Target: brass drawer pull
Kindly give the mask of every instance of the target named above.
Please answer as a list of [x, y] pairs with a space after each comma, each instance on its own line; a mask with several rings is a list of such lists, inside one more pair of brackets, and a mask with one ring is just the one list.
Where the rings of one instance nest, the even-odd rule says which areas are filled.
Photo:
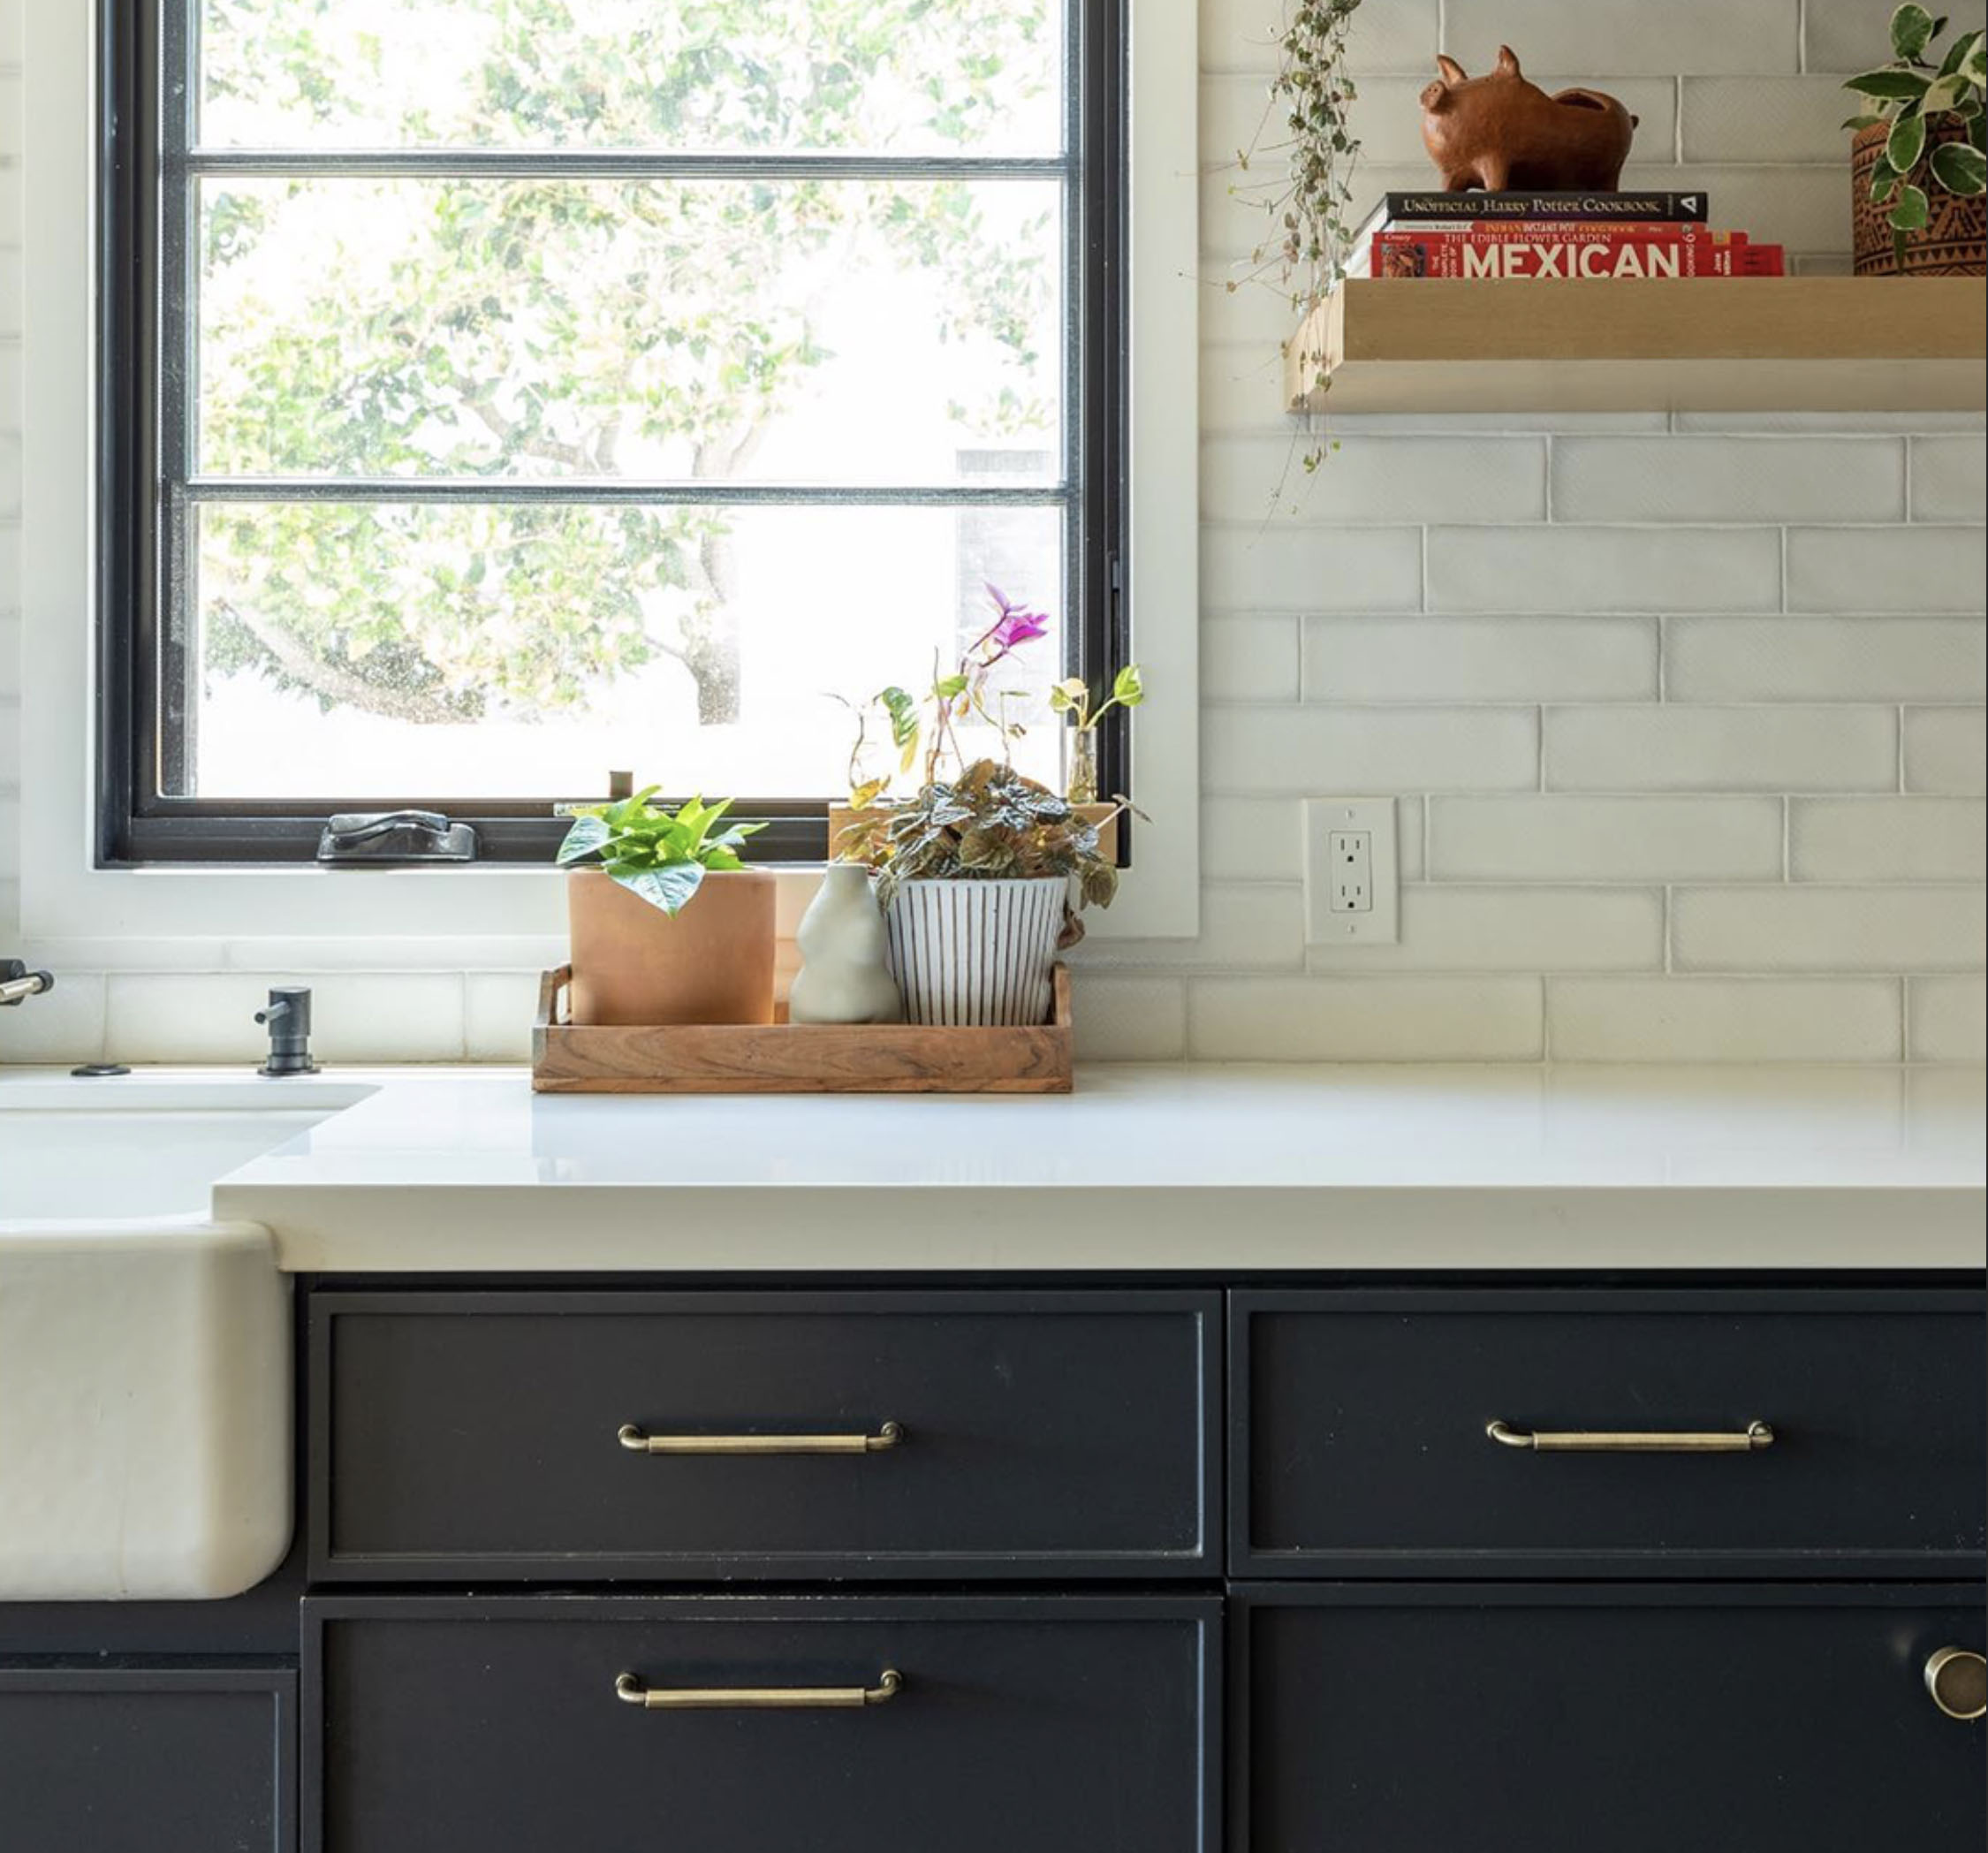
[[632, 1424], [622, 1424], [617, 1434], [621, 1447], [639, 1454], [672, 1455], [863, 1454], [893, 1450], [904, 1439], [904, 1429], [895, 1421], [884, 1423], [877, 1434], [778, 1435], [774, 1434], [729, 1435], [651, 1434]]
[[875, 1688], [747, 1688], [674, 1689], [649, 1687], [639, 1675], [626, 1671], [618, 1676], [613, 1686], [617, 1698], [626, 1704], [654, 1710], [778, 1710], [857, 1709], [881, 1705], [896, 1697], [904, 1684], [902, 1675], [893, 1668], [883, 1671]]
[[1770, 1447], [1775, 1439], [1773, 1429], [1765, 1422], [1753, 1421], [1744, 1431], [1723, 1432], [1537, 1432], [1513, 1428], [1502, 1421], [1494, 1419], [1485, 1428], [1488, 1438], [1506, 1447], [1547, 1452], [1656, 1453], [1748, 1453]]
[[1924, 1666], [1924, 1682], [1938, 1709], [1947, 1717], [1962, 1721], [1980, 1720], [1988, 1711], [1988, 1658], [1969, 1650], [1946, 1646], [1933, 1653]]

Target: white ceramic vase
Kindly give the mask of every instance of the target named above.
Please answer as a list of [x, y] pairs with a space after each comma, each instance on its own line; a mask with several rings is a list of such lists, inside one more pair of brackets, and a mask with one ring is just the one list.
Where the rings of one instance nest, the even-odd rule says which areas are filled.
[[799, 925], [796, 938], [804, 962], [789, 991], [789, 1021], [799, 1024], [892, 1023], [902, 1020], [903, 1004], [887, 962], [884, 923], [871, 887], [869, 871], [859, 864], [839, 863], [827, 867], [819, 890]]
[[913, 1023], [954, 1026], [1036, 1026], [1048, 1021], [1052, 1006], [1053, 969], [1070, 887], [1065, 877], [1026, 879], [907, 881], [899, 886], [885, 915], [891, 966], [904, 1001], [906, 1019]]

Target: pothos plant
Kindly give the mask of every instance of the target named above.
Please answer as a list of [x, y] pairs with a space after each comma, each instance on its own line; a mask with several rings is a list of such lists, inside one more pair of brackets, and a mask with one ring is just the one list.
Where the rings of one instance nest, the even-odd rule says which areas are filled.
[[1988, 155], [1984, 155], [1984, 99], [1988, 99], [1988, 42], [1979, 28], [1960, 34], [1935, 63], [1932, 53], [1949, 20], [1914, 3], [1899, 6], [1889, 23], [1893, 62], [1846, 80], [1845, 87], [1870, 100], [1871, 108], [1848, 119], [1843, 126], [1855, 132], [1889, 125], [1884, 152], [1870, 177], [1870, 199], [1880, 207], [1887, 206], [1902, 265], [1908, 235], [1931, 224], [1932, 186], [1961, 198], [1988, 193]]
[[926, 880], [983, 880], [1074, 877], [1074, 900], [1067, 902], [1059, 946], [1067, 947], [1083, 937], [1079, 906], [1109, 906], [1118, 892], [1119, 870], [1100, 847], [1100, 824], [1088, 820], [1066, 799], [1000, 760], [983, 758], [950, 780], [930, 779], [911, 801], [860, 820], [845, 831], [837, 850], [846, 859], [865, 862], [878, 870], [876, 893], [886, 908], [905, 882]]
[[[1227, 285], [1232, 293], [1247, 283], [1268, 283], [1284, 295], [1300, 320], [1343, 279], [1355, 223], [1351, 190], [1362, 145], [1351, 128], [1351, 110], [1359, 92], [1347, 67], [1347, 34], [1362, 0], [1290, 0], [1275, 42], [1279, 62], [1265, 114], [1250, 147], [1238, 151], [1237, 165], [1247, 175], [1269, 156], [1282, 155], [1286, 164], [1282, 176], [1256, 188], [1238, 186], [1269, 219], [1269, 234], [1253, 249], [1246, 272]], [[1311, 444], [1301, 459], [1307, 472], [1316, 470], [1331, 445], [1323, 441]], [[1323, 394], [1330, 385], [1321, 362], [1313, 387]], [[1275, 124], [1288, 131], [1288, 140], [1272, 140]]]
[[708, 805], [695, 797], [674, 811], [650, 803], [660, 787], [650, 786], [621, 801], [578, 810], [556, 859], [560, 866], [595, 864], [618, 884], [672, 918], [695, 896], [708, 871], [736, 871], [745, 866], [740, 850], [748, 838], [766, 827], [763, 824], [730, 824], [719, 828], [733, 801]]

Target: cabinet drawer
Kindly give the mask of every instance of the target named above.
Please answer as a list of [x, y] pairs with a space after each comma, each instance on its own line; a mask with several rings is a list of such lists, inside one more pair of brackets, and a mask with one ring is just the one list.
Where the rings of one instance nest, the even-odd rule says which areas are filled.
[[1408, 1849], [1469, 1848], [1485, 1853], [1673, 1853], [1687, 1849], [1804, 1849], [1804, 1853], [1979, 1848], [1988, 1829], [1982, 1779], [1983, 1726], [1944, 1716], [1928, 1692], [1923, 1668], [1942, 1647], [1984, 1647], [1979, 1591], [1797, 1586], [1428, 1587], [1256, 1585], [1237, 1609], [1238, 1690], [1247, 1696], [1248, 1774], [1238, 1779], [1241, 1844], [1262, 1853], [1400, 1853]]
[[[944, 1847], [950, 1853], [1216, 1852], [1219, 1816], [1216, 1715], [1220, 1605], [1215, 1599], [1021, 1598], [648, 1598], [518, 1596], [479, 1599], [323, 1598], [305, 1603], [306, 1847], [325, 1853], [428, 1853], [443, 1847], [605, 1849], [654, 1844], [695, 1853], [860, 1853]], [[649, 1709], [617, 1696], [624, 1675], [658, 1694], [702, 1696], [698, 1709]], [[735, 1708], [747, 1694], [794, 1694], [814, 1695], [798, 1708]]]
[[1218, 1568], [1219, 1526], [1212, 1518], [1220, 1322], [1218, 1296], [1180, 1293], [321, 1294], [312, 1295], [312, 1572], [320, 1580], [899, 1578], [1206, 1575]]
[[286, 1669], [41, 1667], [0, 1669], [0, 1847], [11, 1853], [288, 1853], [294, 1844], [295, 1672]]
[[[1982, 1386], [1988, 1363], [1982, 1299], [1974, 1293], [1838, 1290], [1251, 1292], [1233, 1296], [1232, 1563], [1237, 1575], [1577, 1576], [1969, 1575], [1984, 1548], [1988, 1446]], [[1718, 1437], [1732, 1452], [1636, 1452], [1640, 1438], [1683, 1432]], [[1607, 1451], [1559, 1451], [1556, 1437], [1611, 1432]], [[1744, 1439], [1756, 1422], [1772, 1430], [1763, 1447]]]

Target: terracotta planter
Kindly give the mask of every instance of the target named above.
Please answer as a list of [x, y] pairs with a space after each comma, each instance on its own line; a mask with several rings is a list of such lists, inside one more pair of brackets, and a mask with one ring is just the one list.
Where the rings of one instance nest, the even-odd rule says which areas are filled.
[[[1855, 271], [1858, 276], [1984, 276], [1988, 271], [1988, 199], [1956, 197], [1921, 174], [1932, 209], [1928, 228], [1906, 234], [1903, 267], [1899, 262], [1894, 232], [1888, 221], [1889, 206], [1877, 207], [1870, 198], [1870, 176], [1884, 151], [1889, 125], [1880, 124], [1857, 132], [1853, 140], [1852, 172]], [[1966, 139], [1965, 125], [1946, 122], [1930, 133], [1928, 148]]]
[[673, 918], [618, 885], [599, 870], [581, 869], [567, 877], [572, 953], [571, 1021], [582, 1025], [765, 1024], [773, 1020], [777, 885], [773, 874], [764, 870], [708, 873], [694, 899]]

